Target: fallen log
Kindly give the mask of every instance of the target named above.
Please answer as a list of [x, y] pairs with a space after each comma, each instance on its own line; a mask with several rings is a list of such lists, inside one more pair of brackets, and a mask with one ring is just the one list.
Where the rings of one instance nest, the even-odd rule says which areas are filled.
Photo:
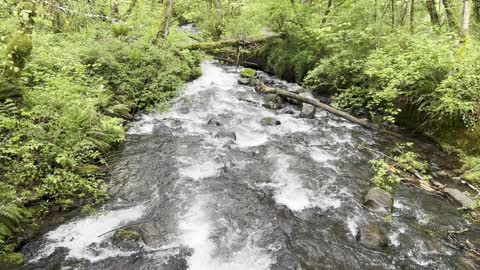
[[359, 125], [371, 130], [375, 130], [404, 140], [404, 136], [395, 132], [381, 128], [380, 126], [358, 118], [345, 112], [332, 107], [317, 100], [288, 91], [276, 88], [269, 87], [264, 84], [260, 82], [255, 88], [257, 92], [268, 94], [274, 94], [290, 99], [298, 101], [301, 103], [306, 103], [325, 110], [333, 114], [350, 121], [351, 122]]
[[213, 42], [202, 42], [187, 44], [179, 46], [181, 49], [200, 50], [211, 50], [223, 48], [228, 47], [236, 47], [234, 48], [243, 47], [241, 48], [250, 47], [256, 47], [264, 43], [268, 40], [272, 38], [271, 36], [269, 37], [265, 37], [256, 39], [248, 40], [239, 39], [229, 40], [224, 40]]
[[327, 111], [335, 115], [339, 116], [352, 122], [362, 126], [368, 129], [375, 130], [380, 129], [380, 127], [374, 124], [364, 120], [355, 117], [347, 113], [334, 108], [315, 99], [314, 99], [281, 89], [268, 87], [262, 83], [262, 84], [256, 86], [256, 91], [261, 93], [270, 94], [275, 94], [287, 98], [291, 99], [296, 100], [302, 103], [306, 103], [322, 109]]

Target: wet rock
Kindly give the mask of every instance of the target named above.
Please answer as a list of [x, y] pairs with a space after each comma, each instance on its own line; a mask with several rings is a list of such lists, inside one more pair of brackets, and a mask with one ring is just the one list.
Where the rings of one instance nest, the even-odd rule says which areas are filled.
[[450, 188], [446, 188], [445, 187], [444, 192], [457, 202], [463, 206], [461, 207], [471, 207], [474, 205], [474, 201], [469, 197], [467, 195], [456, 189]]
[[369, 248], [376, 249], [380, 249], [388, 246], [388, 242], [384, 232], [383, 231], [378, 224], [370, 223], [372, 224], [368, 224], [361, 226], [359, 232], [357, 236], [357, 240], [363, 245]]
[[382, 213], [390, 213], [392, 210], [394, 201], [391, 194], [388, 192], [378, 187], [375, 187], [370, 189], [365, 197], [365, 205], [372, 211]]
[[437, 188], [445, 188], [446, 185], [443, 184], [437, 181], [433, 180], [431, 182], [433, 186], [435, 186]]
[[314, 118], [316, 112], [316, 108], [312, 105], [304, 103], [303, 102], [302, 109], [300, 116], [306, 118]]
[[435, 175], [439, 177], [440, 178], [449, 178], [449, 174], [446, 171], [443, 170], [435, 172]]
[[142, 237], [137, 231], [124, 229], [117, 229], [111, 239], [113, 245], [119, 248], [124, 249], [134, 249], [140, 247], [140, 246], [142, 242]]
[[451, 180], [457, 183], [462, 183], [463, 180], [462, 177], [452, 177]]
[[261, 118], [260, 124], [263, 126], [274, 126], [281, 125], [281, 123], [280, 121], [275, 119], [271, 117], [266, 117], [262, 119]]
[[295, 110], [293, 110], [293, 109], [289, 107], [286, 107], [282, 109], [277, 113], [284, 114], [291, 114], [291, 115], [295, 114]]
[[261, 105], [263, 106], [263, 107], [268, 109], [277, 110], [282, 109], [284, 106], [282, 104], [274, 103], [265, 103]]
[[277, 103], [277, 104], [285, 102], [283, 101], [285, 100], [281, 97], [277, 95], [269, 95], [271, 96], [266, 96], [264, 97], [264, 101], [267, 103]]
[[227, 131], [221, 131], [217, 133], [216, 132], [215, 138], [229, 138], [233, 140], [236, 140], [237, 139], [236, 134], [235, 132]]
[[211, 118], [208, 122], [207, 124], [210, 126], [222, 126], [221, 122], [219, 120], [215, 118]]
[[190, 105], [186, 104], [182, 104], [179, 108], [179, 110], [178, 111], [183, 114], [188, 114], [190, 111]]
[[243, 85], [249, 85], [251, 84], [251, 80], [248, 78], [242, 78], [238, 79], [238, 84]]

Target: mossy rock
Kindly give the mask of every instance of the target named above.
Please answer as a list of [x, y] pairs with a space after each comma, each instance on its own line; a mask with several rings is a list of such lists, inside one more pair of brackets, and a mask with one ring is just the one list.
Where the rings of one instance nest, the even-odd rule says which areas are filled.
[[130, 249], [138, 247], [140, 242], [142, 241], [142, 237], [141, 234], [136, 231], [132, 230], [124, 229], [118, 229], [120, 230], [116, 230], [112, 238], [112, 244], [120, 248]]
[[24, 255], [20, 253], [12, 252], [14, 253], [9, 253], [2, 255], [0, 255], [0, 267], [6, 267], [1, 269], [16, 269], [16, 268], [24, 263], [25, 259]]
[[256, 70], [249, 68], [244, 68], [241, 72], [241, 74], [240, 72], [241, 77], [246, 78], [254, 78], [256, 76], [257, 72]]

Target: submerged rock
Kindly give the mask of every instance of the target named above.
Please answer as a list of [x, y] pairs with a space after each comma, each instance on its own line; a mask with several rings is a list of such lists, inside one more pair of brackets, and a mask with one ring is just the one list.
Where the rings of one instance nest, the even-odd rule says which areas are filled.
[[124, 229], [117, 229], [111, 239], [113, 245], [119, 248], [126, 249], [138, 248], [141, 244], [143, 241], [141, 235], [137, 231]]
[[369, 248], [376, 249], [380, 249], [388, 246], [388, 242], [384, 232], [383, 231], [378, 224], [370, 223], [372, 224], [368, 224], [361, 226], [359, 232], [357, 236], [357, 240], [363, 245]]
[[263, 107], [268, 109], [277, 110], [282, 109], [284, 106], [282, 104], [272, 103], [265, 103], [261, 105], [263, 106]]
[[378, 187], [375, 187], [370, 189], [365, 197], [365, 201], [364, 202], [367, 207], [368, 208], [372, 211], [382, 213], [390, 213], [393, 209], [393, 205], [394, 201], [392, 195], [388, 192]]
[[251, 80], [248, 78], [242, 78], [238, 79], [238, 84], [243, 85], [249, 85], [251, 84]]
[[208, 122], [207, 124], [210, 126], [222, 126], [221, 122], [219, 120], [215, 118], [211, 118]]
[[190, 111], [191, 109], [189, 104], [183, 104], [179, 107], [178, 111], [183, 114], [187, 114], [191, 112]]
[[261, 118], [260, 124], [263, 126], [274, 126], [281, 125], [281, 123], [280, 121], [275, 119], [271, 117], [266, 117], [262, 119]]
[[304, 103], [303, 102], [302, 109], [300, 116], [306, 118], [314, 118], [316, 112], [316, 108], [312, 105]]
[[233, 140], [236, 140], [237, 139], [236, 134], [235, 132], [227, 131], [221, 131], [217, 133], [216, 132], [215, 138], [229, 138]]
[[284, 114], [291, 114], [291, 115], [295, 114], [295, 110], [289, 107], [286, 107], [282, 109], [277, 113]]
[[471, 207], [475, 204], [474, 200], [467, 196], [467, 195], [456, 189], [450, 188], [446, 188], [445, 187], [444, 192], [457, 202], [461, 204], [463, 208], [464, 207]]

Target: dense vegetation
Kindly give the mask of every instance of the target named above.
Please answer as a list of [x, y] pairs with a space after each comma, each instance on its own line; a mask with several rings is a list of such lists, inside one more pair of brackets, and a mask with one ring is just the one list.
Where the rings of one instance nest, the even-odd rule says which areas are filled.
[[[34, 224], [53, 207], [60, 209], [98, 204], [107, 198], [103, 169], [107, 152], [124, 140], [125, 125], [135, 112], [155, 106], [174, 97], [182, 83], [199, 74], [199, 55], [178, 45], [186, 42], [237, 39], [249, 39], [272, 36], [254, 55], [264, 69], [288, 80], [295, 81], [318, 94], [333, 96], [333, 105], [387, 126], [397, 124], [409, 127], [435, 138], [447, 151], [456, 153], [462, 158], [464, 175], [471, 183], [480, 184], [480, 48], [479, 43], [480, 1], [416, 0], [317, 0], [165, 0], [161, 1], [119, 0], [76, 1], [68, 0], [1, 0], [0, 6], [0, 255], [8, 253], [11, 260], [22, 260], [11, 253], [19, 243], [18, 231]], [[176, 25], [195, 23], [202, 32], [194, 36], [176, 30]], [[416, 160], [402, 155], [399, 160]], [[423, 171], [422, 164], [413, 164]], [[399, 180], [391, 178], [392, 185]]]
[[[107, 187], [103, 180], [106, 153], [125, 138], [125, 125], [136, 111], [152, 108], [162, 102], [170, 100], [185, 81], [199, 74], [199, 55], [174, 48], [171, 41], [157, 39], [160, 3], [137, 5], [128, 18], [121, 18], [125, 23], [113, 23], [107, 19], [99, 20], [68, 13], [38, 1], [1, 1], [0, 6], [0, 209], [0, 255], [12, 252], [21, 239], [12, 236], [18, 236], [19, 230], [31, 230], [39, 220], [53, 208], [64, 210], [74, 207], [95, 205], [107, 199]], [[88, 14], [107, 14], [111, 16], [110, 1], [97, 1], [93, 4], [62, 1], [62, 7]], [[8, 260], [22, 260], [18, 255], [10, 254]], [[120, 10], [129, 11], [122, 4]]]

